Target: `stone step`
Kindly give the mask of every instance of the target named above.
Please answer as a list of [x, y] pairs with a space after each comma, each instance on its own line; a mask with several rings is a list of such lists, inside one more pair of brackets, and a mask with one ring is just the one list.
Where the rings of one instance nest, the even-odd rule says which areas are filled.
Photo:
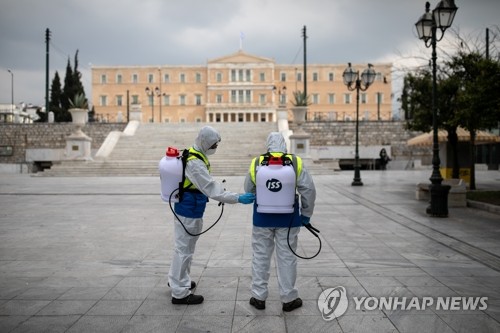
[[[105, 160], [85, 161], [65, 161], [37, 175], [44, 176], [159, 176], [157, 168], [159, 160], [163, 157], [168, 146], [173, 146], [179, 149], [187, 148], [193, 144], [200, 129], [207, 124], [201, 123], [166, 124], [153, 123], [144, 123], [139, 126], [133, 136], [121, 136], [110, 155]], [[211, 125], [221, 133], [222, 141], [216, 153], [210, 157], [213, 175], [221, 177], [239, 175], [245, 175], [248, 171], [252, 158], [265, 151], [265, 142], [269, 132], [277, 130], [277, 123], [216, 123]], [[334, 169], [311, 163], [307, 166], [312, 174], [332, 174]]]

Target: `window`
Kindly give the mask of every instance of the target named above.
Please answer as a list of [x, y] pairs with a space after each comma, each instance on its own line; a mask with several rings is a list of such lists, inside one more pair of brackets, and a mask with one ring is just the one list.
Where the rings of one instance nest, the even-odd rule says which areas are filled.
[[138, 74], [132, 74], [132, 83], [136, 83], [134, 84], [138, 83]]
[[286, 73], [281, 73], [280, 76], [280, 81], [285, 82], [286, 82]]
[[106, 74], [102, 74], [101, 77], [101, 84], [106, 84], [107, 82], [107, 78]]
[[153, 105], [154, 101], [154, 95], [148, 95], [148, 105], [151, 106]]
[[329, 81], [332, 82], [334, 81], [334, 73], [329, 73]]
[[370, 111], [365, 111], [364, 113], [364, 117], [363, 119], [367, 121], [368, 120], [370, 119]]
[[232, 69], [231, 72], [231, 81], [234, 82], [236, 81], [236, 70]]
[[377, 99], [377, 103], [382, 103], [383, 101], [383, 93], [378, 92], [376, 93]]
[[122, 82], [122, 76], [121, 74], [117, 74], [116, 81], [117, 84], [121, 84]]
[[318, 73], [316, 72], [314, 73], [313, 74], [313, 81], [318, 81]]
[[107, 106], [107, 96], [102, 95], [101, 97], [100, 95], [100, 106]]
[[238, 71], [238, 81], [243, 81], [243, 70], [241, 69], [239, 70]]
[[328, 95], [328, 103], [331, 104], [335, 104], [335, 94], [331, 93], [329, 94]]
[[217, 94], [216, 97], [216, 103], [221, 104], [223, 101], [223, 95], [221, 94]]
[[365, 93], [361, 93], [360, 100], [361, 98], [361, 104], [366, 104], [367, 102], [367, 94]]
[[245, 93], [245, 102], [247, 103], [251, 103], [251, 90], [246, 90]]
[[168, 74], [164, 74], [164, 83], [169, 83], [170, 81], [170, 75]]
[[139, 104], [139, 96], [137, 95], [132, 95], [132, 104]]
[[259, 97], [259, 102], [261, 105], [265, 105], [266, 103], [266, 94], [260, 94]]
[[346, 93], [345, 95], [344, 93], [344, 104], [350, 104], [351, 102], [351, 95], [350, 93]]
[[216, 82], [218, 82], [218, 83], [222, 82], [222, 73], [220, 72], [219, 71], [216, 75]]
[[200, 73], [196, 73], [196, 83], [201, 83], [201, 74]]
[[201, 101], [202, 97], [200, 94], [196, 94], [195, 97], [195, 101], [196, 105], [201, 105]]
[[251, 81], [251, 72], [248, 68], [246, 71], [246, 81], [249, 82]]
[[116, 98], [116, 105], [118, 106], [122, 106], [123, 104], [123, 96], [121, 95], [117, 95]]
[[265, 74], [266, 73], [262, 72], [260, 74], [260, 80], [261, 82], [265, 82]]
[[312, 97], [312, 103], [315, 104], [319, 104], [319, 94], [313, 94]]
[[148, 83], [154, 83], [154, 74], [148, 74]]
[[243, 103], [244, 99], [244, 90], [239, 90], [238, 93], [238, 101], [240, 104]]
[[170, 105], [170, 95], [163, 95], [163, 105]]
[[186, 79], [185, 81], [185, 75], [186, 74], [182, 73], [180, 74], [180, 78], [179, 78], [181, 83], [185, 83]]
[[297, 78], [295, 79], [299, 82], [303, 81], [302, 80], [302, 73], [297, 73]]
[[236, 90], [231, 90], [231, 103], [236, 103], [236, 94], [237, 94]]
[[186, 105], [186, 96], [184, 95], [180, 95], [179, 98], [179, 105]]

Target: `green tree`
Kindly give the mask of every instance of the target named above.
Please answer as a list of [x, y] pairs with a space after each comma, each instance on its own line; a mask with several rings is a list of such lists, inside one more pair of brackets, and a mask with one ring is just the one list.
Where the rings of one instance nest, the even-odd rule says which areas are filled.
[[54, 78], [52, 82], [51, 87], [49, 106], [49, 111], [54, 112], [54, 119], [56, 122], [63, 121], [64, 117], [63, 110], [61, 104], [61, 98], [62, 94], [61, 83], [59, 75], [57, 71], [56, 72]]
[[69, 101], [75, 98], [76, 95], [81, 94], [85, 95], [84, 89], [81, 80], [81, 74], [78, 69], [78, 49], [75, 54], [74, 61], [74, 67], [71, 66], [70, 58], [68, 59], [65, 76], [64, 83], [64, 87], [60, 96], [60, 110], [59, 117], [55, 117], [55, 121], [60, 122], [68, 122], [72, 120], [70, 112], [68, 110], [70, 109], [70, 105]]
[[475, 170], [474, 166], [475, 158], [475, 144], [476, 134], [478, 130], [489, 129], [496, 127], [500, 118], [500, 96], [498, 92], [500, 91], [500, 64], [498, 60], [487, 59], [477, 52], [469, 53], [460, 52], [449, 61], [450, 68], [457, 78], [459, 85], [457, 100], [458, 108], [452, 121], [467, 129], [470, 133], [471, 155], [471, 174], [470, 189], [476, 189], [475, 182]]
[[[426, 132], [431, 131], [433, 122], [432, 105], [432, 73], [427, 69], [423, 69], [415, 73], [409, 73], [404, 77], [403, 89], [400, 101], [407, 120], [406, 127], [411, 130]], [[449, 75], [447, 70], [442, 70], [437, 77], [437, 121], [438, 127], [447, 130], [448, 140], [452, 153], [452, 178], [459, 178], [458, 149], [458, 138], [456, 132], [458, 125], [454, 120], [454, 114], [456, 111], [456, 97], [458, 86], [457, 81], [453, 74]]]

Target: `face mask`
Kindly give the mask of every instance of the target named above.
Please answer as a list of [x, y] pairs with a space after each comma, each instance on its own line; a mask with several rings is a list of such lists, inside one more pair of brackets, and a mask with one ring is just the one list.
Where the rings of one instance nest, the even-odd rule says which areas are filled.
[[217, 149], [218, 145], [218, 142], [215, 143], [207, 150], [206, 155], [211, 155], [215, 153]]

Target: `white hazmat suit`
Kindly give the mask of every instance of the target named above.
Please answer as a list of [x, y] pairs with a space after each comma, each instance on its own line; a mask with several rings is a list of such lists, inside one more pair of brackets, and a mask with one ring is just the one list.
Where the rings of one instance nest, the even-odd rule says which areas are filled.
[[[253, 251], [252, 268], [252, 279], [251, 292], [253, 297], [260, 301], [265, 301], [268, 296], [268, 281], [270, 274], [271, 257], [276, 247], [276, 258], [277, 274], [281, 301], [286, 304], [298, 298], [298, 292], [295, 286], [297, 271], [297, 258], [290, 250], [287, 240], [288, 228], [292, 214], [283, 214], [279, 217], [274, 214], [263, 214], [259, 216], [254, 209], [254, 224], [252, 234], [252, 247]], [[309, 218], [313, 215], [316, 192], [313, 180], [307, 170], [302, 164], [301, 159], [297, 156], [298, 161], [302, 166], [296, 180], [296, 188], [300, 196], [300, 214]], [[286, 153], [286, 143], [281, 133], [271, 132], [267, 140], [267, 153]], [[255, 165], [253, 160], [243, 186], [245, 191], [255, 193], [256, 189], [255, 179], [252, 179], [251, 170]], [[291, 227], [289, 236], [290, 246], [296, 251], [300, 227]], [[286, 223], [276, 221], [281, 218], [286, 219]]]
[[[194, 237], [186, 233], [178, 221], [174, 222], [175, 248], [168, 276], [169, 284], [172, 290], [172, 297], [179, 299], [185, 298], [191, 294], [190, 288], [191, 284], [190, 269], [195, 248], [199, 236]], [[227, 191], [223, 188], [223, 185], [212, 178], [204, 161], [198, 158], [195, 158], [187, 161], [185, 172], [186, 178], [190, 180], [201, 194], [196, 195], [203, 196], [225, 203], [235, 204], [239, 201], [240, 194]], [[213, 128], [209, 126], [205, 126], [200, 130], [193, 147], [197, 152], [206, 156], [215, 153], [216, 147], [221, 138], [218, 132]], [[203, 225], [203, 217], [192, 217], [179, 215], [177, 208], [187, 204], [181, 202], [176, 205], [176, 211], [179, 218], [190, 233], [196, 234], [201, 232]], [[192, 207], [183, 207], [185, 211], [190, 211]]]

